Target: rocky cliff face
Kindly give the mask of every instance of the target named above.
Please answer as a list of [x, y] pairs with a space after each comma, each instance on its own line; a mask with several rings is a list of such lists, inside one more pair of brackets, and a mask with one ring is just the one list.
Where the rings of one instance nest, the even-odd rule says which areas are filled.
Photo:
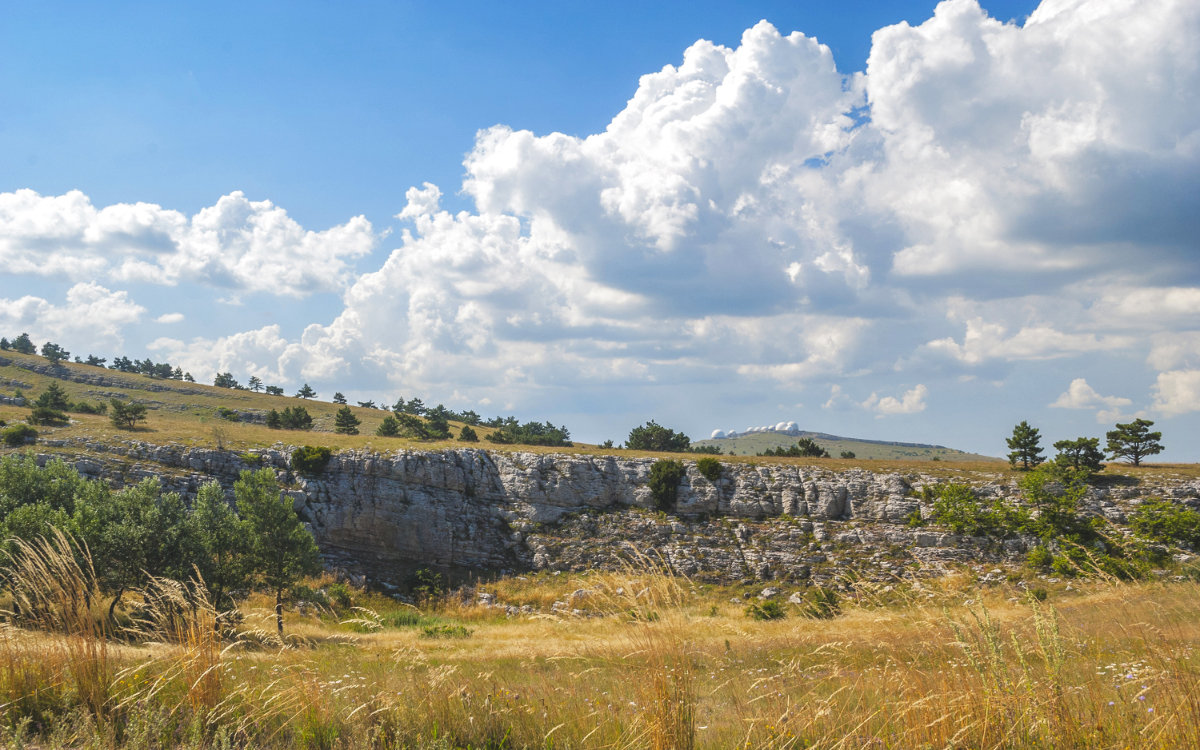
[[[614, 565], [634, 551], [663, 556], [683, 573], [727, 579], [826, 578], [849, 566], [870, 577], [886, 577], [913, 563], [935, 566], [946, 560], [1011, 558], [1024, 550], [1019, 540], [1002, 545], [909, 526], [906, 522], [922, 509], [918, 490], [938, 480], [920, 475], [879, 474], [864, 470], [833, 471], [810, 466], [725, 463], [718, 481], [708, 481], [688, 459], [675, 508], [665, 513], [656, 510], [647, 483], [653, 459], [582, 455], [463, 450], [338, 453], [318, 477], [305, 477], [289, 470], [290, 447], [241, 454], [211, 449], [152, 445], [131, 441], [111, 445], [50, 440], [42, 457], [61, 456], [85, 474], [123, 485], [156, 474], [168, 488], [191, 498], [202, 483], [215, 478], [229, 490], [240, 471], [261, 466], [273, 467], [305, 522], [309, 523], [328, 562], [383, 582], [398, 579], [415, 567], [486, 570], [576, 569]], [[1200, 480], [1176, 479], [1143, 486], [1092, 489], [1088, 498], [1089, 511], [1122, 523], [1128, 509], [1145, 497], [1159, 496], [1200, 505]], [[976, 476], [978, 493], [990, 496], [1015, 496], [1016, 488], [996, 477]]]

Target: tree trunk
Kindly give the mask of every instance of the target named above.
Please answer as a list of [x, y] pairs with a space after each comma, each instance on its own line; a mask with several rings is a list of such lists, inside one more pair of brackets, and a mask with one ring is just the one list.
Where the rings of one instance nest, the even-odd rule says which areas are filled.
[[124, 587], [121, 587], [115, 595], [113, 600], [110, 605], [108, 612], [108, 620], [114, 624], [116, 624], [115, 617], [115, 611], [123, 595]]
[[275, 609], [278, 634], [282, 641], [283, 633], [283, 598], [282, 600], [283, 590], [277, 590], [276, 595], [276, 600]]

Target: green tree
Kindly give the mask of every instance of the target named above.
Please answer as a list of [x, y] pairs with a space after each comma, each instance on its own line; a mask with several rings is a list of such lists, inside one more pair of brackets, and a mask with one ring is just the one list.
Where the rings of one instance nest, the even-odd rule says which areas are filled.
[[1161, 453], [1164, 448], [1161, 444], [1162, 432], [1148, 430], [1155, 422], [1137, 417], [1134, 422], [1125, 424], [1118, 423], [1115, 430], [1106, 433], [1108, 451], [1113, 459], [1126, 458], [1135, 466], [1139, 466], [1142, 459], [1148, 456]]
[[424, 422], [418, 417], [408, 413], [403, 413], [396, 416], [395, 418], [399, 426], [399, 436], [421, 440], [431, 439]]
[[359, 433], [359, 426], [361, 422], [353, 413], [349, 406], [344, 406], [335, 414], [335, 432], [341, 434], [355, 435]]
[[31, 340], [28, 333], [23, 333], [11, 342], [11, 347], [13, 351], [24, 354], [36, 354], [36, 347]]
[[0, 337], [0, 351], [8, 351], [11, 347], [11, 342], [5, 337]]
[[265, 423], [268, 428], [275, 429], [280, 429], [282, 426], [281, 416], [277, 410], [271, 408], [265, 418]]
[[629, 434], [626, 443], [626, 448], [633, 450], [657, 451], [666, 452], [687, 452], [690, 446], [690, 438], [684, 434], [657, 424], [654, 420], [650, 420], [645, 425], [633, 428]]
[[314, 575], [321, 570], [318, 548], [312, 535], [300, 521], [289, 498], [281, 496], [274, 472], [267, 467], [256, 471], [243, 471], [233, 487], [239, 513], [249, 527], [251, 540], [250, 555], [254, 572], [268, 590], [274, 593], [276, 621], [279, 634], [283, 635], [283, 608], [284, 596], [288, 589], [305, 575]]
[[70, 352], [55, 343], [47, 342], [42, 347], [41, 352], [42, 356], [49, 360], [53, 364], [57, 364], [63, 360], [69, 360]]
[[332, 403], [337, 404], [345, 405], [347, 402], [346, 397], [340, 392], [335, 392], [332, 398]]
[[284, 395], [284, 391], [282, 387], [273, 385], [268, 385], [264, 387], [264, 391], [267, 395], [282, 396]]
[[[259, 392], [263, 386], [261, 379], [256, 376], [251, 376], [248, 381], [248, 388], [254, 392]], [[180, 373], [180, 378], [182, 378], [182, 373]]]
[[382, 421], [375, 433], [377, 436], [388, 437], [397, 437], [400, 432], [400, 427], [399, 423], [395, 417], [389, 414]]
[[62, 425], [68, 423], [68, 416], [64, 413], [71, 405], [69, 397], [64, 389], [56, 382], [52, 381], [45, 391], [33, 402], [32, 411], [28, 420], [30, 424], [39, 425]]
[[74, 524], [91, 552], [102, 589], [113, 598], [109, 608], [109, 618], [113, 618], [124, 593], [142, 583], [148, 575], [184, 580], [192, 573], [191, 566], [196, 557], [197, 546], [187, 519], [186, 507], [177, 493], [163, 493], [159, 478], [152, 477], [116, 493], [100, 493], [77, 505]]
[[1073, 440], [1063, 440], [1055, 442], [1053, 446], [1058, 453], [1055, 459], [1056, 463], [1087, 475], [1101, 471], [1104, 467], [1102, 463], [1104, 456], [1103, 452], [1099, 449], [1099, 439], [1080, 437]]
[[285, 429], [298, 430], [308, 430], [312, 428], [313, 420], [311, 416], [304, 407], [297, 405], [297, 406], [285, 408], [280, 415], [281, 426]]
[[313, 398], [317, 395], [315, 390], [310, 387], [306, 382], [300, 389], [296, 392], [296, 397], [304, 399], [309, 399]]
[[1008, 457], [1011, 468], [1017, 468], [1018, 462], [1023, 470], [1028, 470], [1035, 467], [1043, 462], [1045, 458], [1041, 453], [1042, 449], [1040, 445], [1040, 431], [1023, 421], [1014, 427], [1012, 437], [1005, 440], [1010, 451]]
[[464, 442], [478, 442], [479, 438], [475, 430], [469, 425], [464, 425], [458, 438], [459, 441]]
[[451, 435], [448, 422], [443, 414], [431, 410], [426, 419], [426, 430], [430, 438], [437, 440], [441, 440], [448, 439]]
[[131, 402], [127, 403], [115, 398], [111, 398], [109, 406], [109, 412], [110, 420], [114, 426], [123, 429], [134, 429], [138, 423], [146, 420], [147, 409], [146, 405]]
[[71, 405], [70, 398], [66, 391], [56, 382], [52, 381], [46, 389], [39, 396], [34, 402], [34, 407], [44, 407], [58, 411], [65, 411], [69, 409]]
[[233, 592], [248, 587], [251, 571], [250, 551], [252, 542], [249, 525], [238, 517], [226, 499], [224, 491], [216, 481], [202, 485], [193, 504], [189, 518], [197, 544], [196, 566], [215, 606], [233, 609]]
[[234, 389], [239, 389], [241, 386], [230, 372], [225, 372], [223, 373], [219, 373], [215, 376], [213, 386]]
[[799, 438], [797, 443], [788, 448], [768, 449], [759, 455], [781, 457], [803, 457], [830, 458], [828, 451], [811, 438]]
[[682, 463], [672, 460], [657, 460], [651, 467], [649, 474], [648, 486], [654, 499], [657, 509], [664, 511], [674, 511], [677, 502], [678, 486], [685, 474], [685, 469]]

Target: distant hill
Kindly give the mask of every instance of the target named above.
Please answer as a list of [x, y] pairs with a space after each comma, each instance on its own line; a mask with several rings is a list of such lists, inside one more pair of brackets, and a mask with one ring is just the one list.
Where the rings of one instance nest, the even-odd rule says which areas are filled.
[[737, 435], [731, 438], [706, 439], [692, 442], [696, 446], [717, 446], [724, 455], [755, 455], [769, 449], [787, 448], [793, 445], [801, 438], [810, 438], [827, 450], [831, 456], [836, 458], [844, 451], [853, 452], [858, 459], [902, 460], [906, 459], [956, 461], [970, 461], [987, 460], [995, 458], [936, 445], [857, 439], [810, 431], [778, 432], [765, 431]]

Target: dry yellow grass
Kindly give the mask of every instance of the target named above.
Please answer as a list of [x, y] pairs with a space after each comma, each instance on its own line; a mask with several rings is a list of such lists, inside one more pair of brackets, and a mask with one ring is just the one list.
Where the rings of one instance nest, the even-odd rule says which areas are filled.
[[[748, 619], [724, 588], [695, 585], [648, 567], [613, 573], [495, 581], [481, 589], [554, 602], [582, 589], [573, 602], [589, 616], [539, 614], [508, 619], [455, 594], [432, 603], [405, 627], [387, 625], [393, 614], [413, 610], [360, 591], [361, 610], [289, 612], [287, 647], [255, 624], [270, 608], [249, 603], [241, 636], [215, 643], [210, 609], [185, 587], [161, 581], [141, 599], [151, 605], [152, 643], [116, 645], [107, 652], [114, 669], [100, 716], [109, 722], [94, 747], [137, 747], [148, 734], [195, 746], [482, 748], [630, 748], [1195, 747], [1200, 741], [1200, 673], [1193, 648], [1200, 639], [1200, 586], [1190, 582], [1123, 584], [1076, 582], [1055, 586], [1044, 604], [1012, 587], [970, 588], [967, 575], [910, 584], [894, 606], [881, 606], [869, 596], [844, 595], [842, 615], [832, 620], [786, 619], [764, 622]], [[69, 651], [58, 646], [63, 636], [9, 627], [0, 640], [0, 714], [10, 728], [35, 717], [43, 746], [81, 746], [80, 735], [62, 729], [87, 698], [72, 686]], [[428, 637], [423, 622], [463, 625], [470, 637]], [[355, 617], [380, 625], [371, 632], [354, 632]]]

